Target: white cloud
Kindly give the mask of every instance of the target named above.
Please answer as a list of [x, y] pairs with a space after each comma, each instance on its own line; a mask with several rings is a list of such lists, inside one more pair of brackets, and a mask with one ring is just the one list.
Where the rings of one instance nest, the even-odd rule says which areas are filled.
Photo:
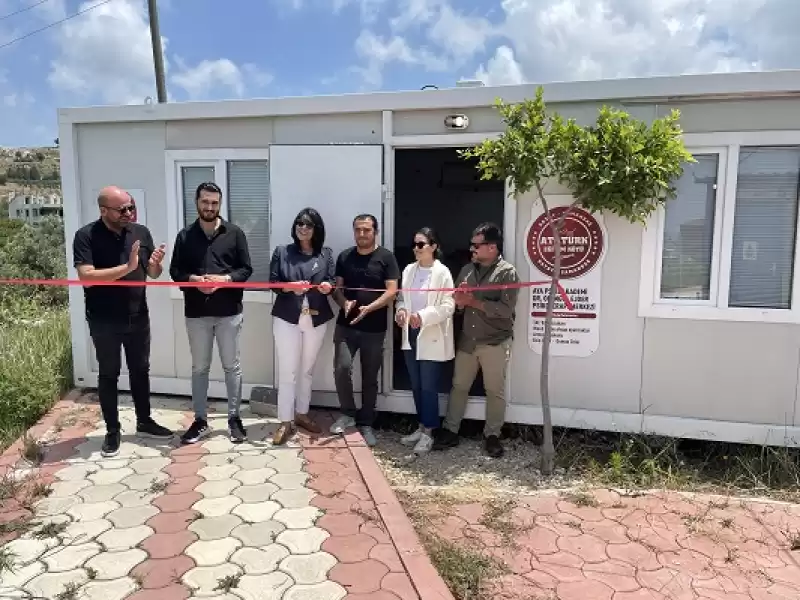
[[240, 67], [229, 59], [204, 60], [193, 67], [187, 67], [180, 58], [176, 58], [176, 63], [180, 71], [171, 77], [171, 82], [184, 89], [192, 100], [196, 100], [229, 96], [231, 92], [237, 98], [244, 97], [248, 90], [248, 83], [255, 87], [262, 87], [267, 85], [272, 81], [272, 77], [259, 69], [256, 65], [246, 64]]
[[482, 81], [487, 85], [510, 85], [524, 83], [524, 77], [520, 66], [516, 61], [513, 49], [507, 46], [503, 45], [496, 49], [494, 56], [490, 58], [485, 67], [481, 65], [475, 75], [475, 79]]
[[[155, 79], [151, 42], [144, 0], [113, 0], [77, 18], [67, 22], [58, 30], [56, 40], [59, 53], [52, 63], [48, 80], [54, 89], [86, 98], [100, 98], [103, 102], [116, 104], [141, 103], [148, 96], [156, 98]], [[177, 57], [173, 70], [167, 57], [168, 41], [162, 37], [168, 82], [184, 89], [192, 99], [227, 96], [243, 97], [250, 89], [262, 87], [271, 81], [271, 77], [254, 65], [238, 65], [226, 58], [204, 60], [193, 66], [187, 65]], [[80, 7], [90, 6], [91, 2]]]
[[365, 30], [361, 32], [355, 44], [355, 49], [358, 56], [364, 60], [365, 65], [357, 68], [367, 84], [376, 87], [381, 85], [383, 66], [389, 63], [397, 63], [421, 66], [429, 71], [439, 71], [447, 69], [447, 61], [423, 48], [411, 48], [403, 37], [397, 36], [386, 38], [377, 35], [370, 31]]
[[289, 9], [296, 11], [307, 9], [319, 9], [329, 11], [336, 15], [340, 14], [343, 10], [352, 6], [359, 10], [361, 21], [366, 23], [370, 23], [374, 22], [385, 5], [390, 3], [388, 0], [273, 0], [280, 8]]

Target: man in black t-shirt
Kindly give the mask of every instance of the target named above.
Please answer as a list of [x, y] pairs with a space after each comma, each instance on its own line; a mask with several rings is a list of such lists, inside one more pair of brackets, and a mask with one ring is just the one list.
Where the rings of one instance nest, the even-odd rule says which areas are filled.
[[[332, 296], [340, 307], [334, 338], [335, 349], [334, 364], [335, 383], [343, 415], [330, 427], [333, 434], [343, 434], [347, 428], [357, 426], [369, 447], [377, 443], [372, 427], [375, 417], [378, 388], [378, 377], [383, 360], [383, 348], [387, 329], [389, 308], [396, 294], [400, 272], [396, 259], [390, 251], [377, 245], [378, 220], [373, 215], [363, 214], [354, 219], [353, 226], [356, 245], [342, 252], [338, 258], [335, 271], [337, 289]], [[356, 410], [352, 380], [352, 366], [354, 357], [359, 351], [362, 376], [362, 407]]]
[[144, 226], [131, 221], [136, 209], [131, 195], [114, 185], [100, 191], [98, 199], [101, 218], [76, 231], [73, 243], [74, 264], [81, 280], [86, 282], [85, 293], [86, 317], [95, 348], [98, 365], [98, 395], [107, 431], [101, 452], [106, 457], [118, 455], [120, 444], [120, 424], [118, 410], [118, 379], [121, 368], [121, 348], [124, 348], [129, 373], [130, 387], [136, 414], [138, 435], [166, 439], [172, 438], [172, 432], [158, 424], [151, 418], [149, 373], [150, 335], [149, 316], [144, 286], [87, 286], [93, 282], [130, 281], [144, 282], [149, 277], [160, 277], [165, 252], [164, 245], [155, 248], [150, 231]]

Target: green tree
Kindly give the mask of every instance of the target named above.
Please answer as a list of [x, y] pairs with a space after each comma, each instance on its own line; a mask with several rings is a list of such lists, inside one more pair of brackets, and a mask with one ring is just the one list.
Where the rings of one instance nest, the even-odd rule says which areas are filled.
[[[488, 140], [474, 148], [462, 152], [463, 157], [478, 158], [478, 168], [483, 179], [510, 179], [517, 196], [533, 190], [543, 207], [554, 242], [554, 265], [547, 304], [542, 345], [540, 388], [543, 416], [542, 473], [549, 474], [553, 472], [555, 452], [553, 441], [549, 391], [549, 370], [553, 315], [561, 268], [561, 230], [570, 212], [578, 207], [590, 212], [609, 212], [634, 223], [645, 223], [649, 215], [668, 199], [675, 197], [674, 181], [683, 173], [683, 164], [695, 161], [682, 142], [678, 110], [648, 125], [632, 118], [625, 112], [603, 106], [594, 125], [582, 126], [555, 113], [547, 111], [540, 87], [534, 98], [510, 106], [498, 100], [497, 105], [505, 125], [505, 131], [498, 139]], [[544, 189], [547, 181], [556, 181], [570, 190], [574, 201], [560, 214], [553, 215]]]
[[4, 173], [0, 173], [0, 185], [4, 185], [6, 184], [8, 180], [7, 173], [3, 172]]
[[37, 181], [41, 180], [41, 173], [38, 167], [35, 164], [30, 167], [29, 171], [28, 178], [33, 181]]

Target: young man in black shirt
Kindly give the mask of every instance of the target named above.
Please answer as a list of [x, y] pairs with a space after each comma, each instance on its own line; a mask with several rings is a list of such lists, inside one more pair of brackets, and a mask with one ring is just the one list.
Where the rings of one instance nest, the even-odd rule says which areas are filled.
[[[192, 361], [192, 395], [195, 420], [182, 437], [182, 443], [194, 444], [210, 432], [207, 420], [207, 397], [213, 346], [216, 339], [224, 372], [228, 399], [228, 422], [230, 438], [233, 443], [242, 443], [247, 437], [239, 414], [242, 388], [242, 375], [240, 361], [240, 337], [243, 321], [243, 288], [184, 287], [184, 311]], [[175, 282], [246, 282], [253, 272], [245, 233], [237, 226], [220, 218], [222, 191], [215, 183], [207, 182], [199, 185], [196, 191], [195, 200], [199, 218], [178, 234], [173, 251], [169, 274]]]
[[73, 242], [74, 263], [80, 279], [86, 282], [85, 293], [86, 315], [98, 362], [98, 394], [107, 432], [101, 452], [104, 457], [118, 455], [121, 440], [118, 407], [118, 380], [121, 368], [121, 347], [124, 348], [137, 424], [137, 435], [167, 439], [172, 438], [172, 432], [156, 423], [151, 417], [149, 363], [151, 335], [145, 287], [141, 286], [89, 286], [92, 282], [129, 281], [143, 282], [149, 277], [158, 278], [162, 271], [162, 263], [165, 253], [163, 244], [156, 249], [149, 229], [131, 221], [136, 208], [131, 195], [114, 185], [101, 190], [98, 197], [100, 219], [83, 227], [76, 232]]
[[[335, 352], [334, 367], [336, 387], [343, 415], [330, 427], [333, 434], [343, 434], [347, 428], [357, 426], [369, 447], [377, 443], [372, 427], [375, 417], [378, 388], [378, 376], [383, 360], [383, 349], [388, 323], [388, 310], [397, 292], [400, 271], [394, 255], [388, 250], [377, 245], [378, 220], [372, 215], [364, 214], [356, 217], [353, 223], [355, 246], [343, 251], [338, 258], [335, 271], [337, 288], [333, 297], [341, 308], [334, 335]], [[357, 411], [353, 394], [352, 365], [355, 355], [359, 350], [362, 375], [362, 406]]]

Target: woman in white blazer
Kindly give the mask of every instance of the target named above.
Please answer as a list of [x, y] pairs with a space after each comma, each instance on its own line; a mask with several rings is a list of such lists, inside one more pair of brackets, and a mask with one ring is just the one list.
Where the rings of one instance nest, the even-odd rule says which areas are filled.
[[403, 270], [401, 291], [395, 318], [397, 325], [403, 329], [402, 347], [410, 379], [419, 422], [418, 430], [400, 440], [404, 445], [414, 446], [413, 453], [419, 455], [430, 451], [433, 444], [433, 431], [440, 426], [439, 405], [439, 385], [442, 363], [454, 359], [454, 337], [452, 317], [456, 308], [452, 291], [436, 291], [442, 288], [453, 288], [453, 280], [449, 269], [437, 259], [440, 252], [438, 238], [430, 228], [422, 228], [415, 234], [413, 248], [416, 260]]

